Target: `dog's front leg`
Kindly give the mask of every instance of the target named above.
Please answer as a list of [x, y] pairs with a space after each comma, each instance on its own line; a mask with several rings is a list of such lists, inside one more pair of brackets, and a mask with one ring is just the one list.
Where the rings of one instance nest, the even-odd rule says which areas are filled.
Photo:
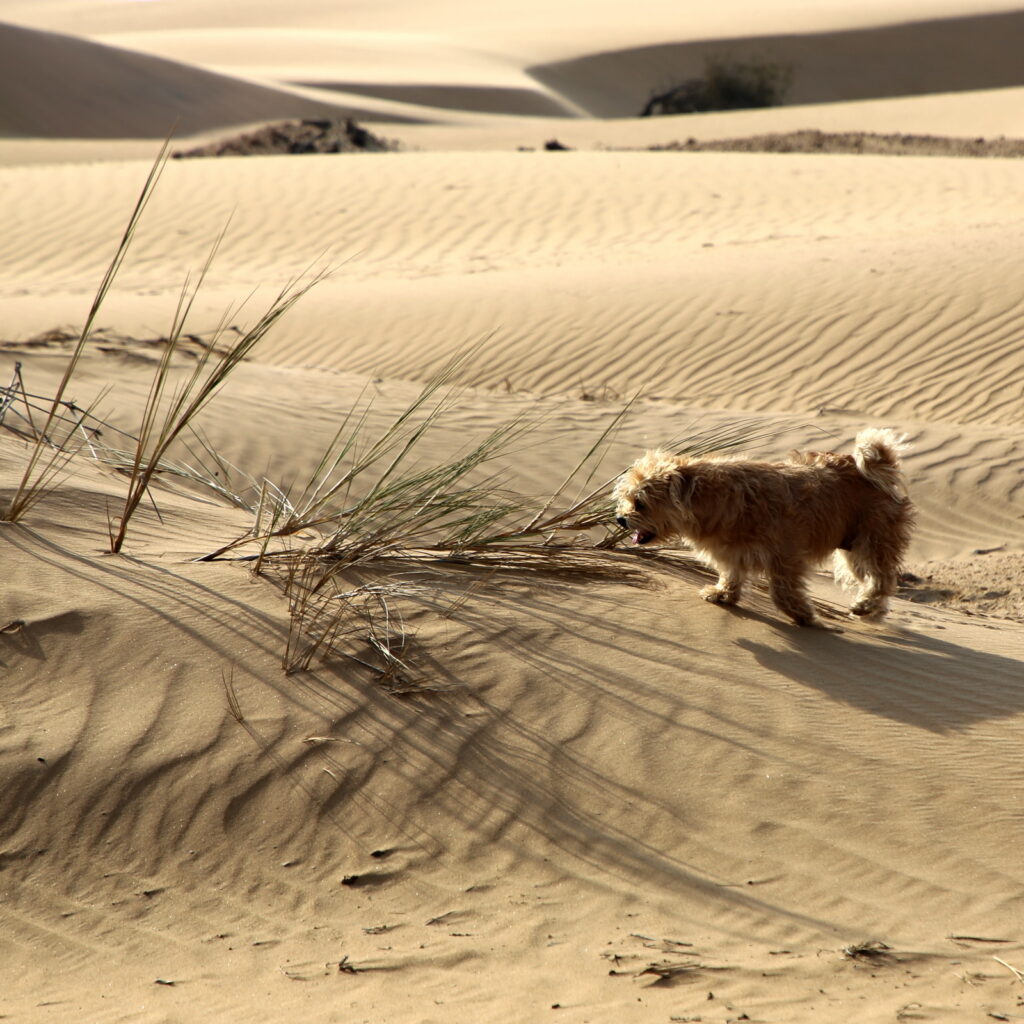
[[733, 605], [737, 603], [740, 597], [744, 580], [744, 574], [734, 569], [721, 569], [717, 584], [704, 587], [700, 592], [703, 599], [710, 602], [725, 605]]
[[805, 626], [822, 626], [807, 593], [803, 566], [798, 567], [786, 564], [778, 564], [773, 566], [769, 574], [769, 593], [775, 605], [798, 625]]

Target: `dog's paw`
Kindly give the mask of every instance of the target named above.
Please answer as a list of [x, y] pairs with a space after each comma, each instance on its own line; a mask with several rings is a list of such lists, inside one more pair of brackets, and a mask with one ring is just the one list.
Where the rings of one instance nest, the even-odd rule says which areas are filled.
[[736, 604], [738, 597], [736, 593], [722, 589], [713, 585], [709, 585], [700, 590], [700, 596], [708, 602], [723, 605], [732, 605]]
[[886, 605], [876, 600], [869, 599], [855, 602], [849, 609], [851, 615], [859, 618], [865, 621], [872, 622], [880, 621], [886, 614], [888, 609]]

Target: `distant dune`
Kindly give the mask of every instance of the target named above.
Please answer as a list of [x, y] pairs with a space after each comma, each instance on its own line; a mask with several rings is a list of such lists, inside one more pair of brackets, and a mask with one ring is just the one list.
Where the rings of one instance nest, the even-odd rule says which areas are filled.
[[1024, 46], [1024, 12], [986, 14], [837, 31], [735, 37], [660, 44], [584, 56], [570, 60], [533, 66], [528, 70], [538, 81], [598, 117], [629, 117], [638, 115], [650, 95], [702, 72], [705, 57], [726, 55], [738, 61], [757, 57], [791, 68], [794, 80], [785, 102], [792, 104], [811, 104], [1024, 86], [1024, 66], [1019, 58]]
[[0, 23], [0, 135], [43, 138], [164, 138], [173, 127], [181, 136], [261, 120], [293, 117], [357, 115], [361, 108], [313, 101], [275, 88], [213, 73], [200, 68], [99, 44], [68, 36]]

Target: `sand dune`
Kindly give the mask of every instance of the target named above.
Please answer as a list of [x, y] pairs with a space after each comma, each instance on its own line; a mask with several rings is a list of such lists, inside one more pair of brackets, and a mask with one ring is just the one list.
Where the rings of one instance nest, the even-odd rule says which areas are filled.
[[532, 66], [529, 74], [598, 117], [626, 117], [639, 115], [650, 95], [703, 72], [705, 59], [726, 54], [731, 60], [766, 60], [792, 70], [792, 84], [786, 100], [795, 104], [827, 103], [888, 97], [1020, 87], [1023, 83], [1017, 58], [1024, 35], [1024, 14], [1014, 11], [934, 20], [921, 20], [828, 32], [806, 32], [689, 40], [581, 56], [568, 61]]
[[[169, 166], [110, 312], [131, 332], [157, 331], [187, 270], [199, 266], [212, 239], [232, 214], [198, 328], [211, 327], [231, 300], [262, 281], [267, 292], [323, 251], [345, 266], [302, 305], [261, 354], [277, 363], [422, 379], [443, 357], [486, 335], [495, 335], [477, 384], [544, 393], [605, 386], [622, 395], [635, 390], [696, 405], [813, 416], [822, 408], [848, 409], [860, 416], [1019, 426], [1023, 364], [1014, 355], [1021, 326], [1014, 233], [1022, 166], [1016, 162], [748, 155], [742, 154], [556, 154], [483, 155], [469, 163], [458, 154], [403, 154], [352, 158], [339, 171], [332, 157]], [[7, 169], [2, 177], [47, 183], [20, 206], [21, 227], [3, 240], [9, 332], [24, 337], [79, 317], [108, 252], [96, 239], [116, 240], [124, 197], [141, 178], [141, 167]], [[48, 306], [43, 311], [34, 296], [39, 266], [47, 267]], [[179, 270], [168, 280], [159, 257], [171, 240]], [[231, 213], [240, 186], [253, 200]], [[94, 198], [86, 211], [77, 207], [81, 187]], [[486, 209], [478, 197], [495, 192]]]
[[[628, 27], [615, 7], [578, 10], [568, 3], [557, 12], [517, 4], [499, 18], [467, 19], [463, 5], [432, 5], [427, 19], [414, 3], [402, 5], [391, 21], [307, 3], [303, 17], [249, 4], [244, 14], [183, 6], [133, 11], [127, 4], [113, 17], [102, 6], [74, 3], [71, 11], [7, 2], [0, 14], [42, 28], [71, 27], [105, 48], [89, 48], [84, 41], [6, 26], [9, 85], [21, 114], [0, 130], [15, 135], [162, 136], [142, 120], [179, 117], [182, 133], [200, 132], [209, 127], [330, 111], [333, 98], [348, 111], [390, 120], [419, 119], [389, 106], [397, 102], [422, 109], [423, 118], [445, 122], [452, 110], [521, 115], [635, 117], [652, 94], [700, 73], [708, 56], [768, 60], [791, 69], [793, 76], [787, 103], [800, 105], [1024, 87], [1017, 58], [1024, 32], [1024, 18], [1014, 5], [993, 3], [967, 17], [955, 6], [941, 4], [850, 8], [843, 5], [814, 5], [794, 33], [779, 12], [730, 11], [728, 5], [698, 14], [661, 2]], [[48, 128], [37, 118], [53, 105], [47, 98], [58, 83], [35, 75], [49, 62], [61, 64], [65, 119]], [[288, 84], [315, 87], [316, 95], [281, 90]], [[81, 106], [85, 96], [107, 96], [104, 105]], [[539, 32], [536, 25], [554, 14], [556, 23]], [[575, 20], [585, 18], [586, 32], [579, 32]]]
[[[241, 568], [188, 565], [168, 549], [238, 530], [238, 517], [162, 495], [163, 524], [149, 517], [134, 537], [129, 560], [102, 558], [104, 505], [117, 497], [117, 484], [84, 470], [32, 526], [4, 528], [5, 610], [26, 625], [0, 635], [12, 698], [8, 706], [4, 930], [19, 979], [5, 997], [16, 1013], [68, 994], [65, 981], [98, 957], [116, 961], [99, 986], [70, 997], [82, 1017], [110, 1018], [104, 1000], [166, 1014], [196, 1006], [244, 1020], [246, 988], [258, 987], [276, 1019], [298, 1011], [327, 1020], [340, 993], [395, 1020], [423, 1020], [423, 999], [438, 999], [456, 1019], [506, 1019], [509, 960], [532, 981], [523, 1007], [535, 1014], [557, 1002], [599, 1020], [701, 1008], [710, 988], [725, 1006], [763, 1017], [789, 992], [785, 1019], [807, 1019], [864, 995], [891, 1013], [911, 972], [938, 1012], [979, 1004], [951, 968], [987, 972], [991, 949], [947, 936], [1012, 937], [1021, 910], [1013, 886], [1019, 867], [1002, 793], [1020, 783], [1011, 739], [1018, 717], [1021, 626], [994, 628], [939, 610], [900, 607], [894, 628], [834, 637], [782, 628], [763, 597], [736, 615], [701, 604], [691, 574], [655, 575], [651, 591], [612, 585], [564, 590], [493, 587], [446, 621], [413, 604], [405, 612], [431, 691], [399, 701], [340, 665], [284, 680], [276, 666], [286, 629], [272, 589], [250, 584]], [[893, 961], [872, 977], [841, 957], [840, 947], [870, 936], [894, 945]], [[667, 959], [699, 962], [684, 987], [649, 985], [629, 975]], [[983, 1005], [1012, 999], [1011, 978], [990, 973]], [[233, 680], [244, 723], [227, 713], [224, 678]], [[455, 597], [467, 581], [448, 580], [440, 592]], [[93, 866], [93, 850], [104, 850], [102, 875]]]
[[443, 110], [484, 111], [499, 114], [578, 116], [583, 111], [549, 91], [512, 59], [453, 40], [446, 42], [434, 33], [423, 36], [405, 32], [382, 33], [353, 30], [238, 28], [107, 34], [96, 38], [115, 47], [152, 54], [269, 82], [287, 83], [433, 108], [443, 118]]
[[0, 135], [45, 138], [164, 138], [173, 128], [185, 135], [270, 118], [360, 115], [362, 108], [313, 101], [263, 84], [219, 75], [205, 70], [56, 33], [43, 32], [0, 23], [0, 84], [6, 100], [0, 119]]
[[[361, 452], [397, 419], [446, 360], [477, 346], [454, 378], [450, 408], [416, 443], [409, 468], [435, 467], [513, 421], [532, 425], [509, 452], [470, 475], [542, 505], [635, 394], [630, 412], [593, 466], [592, 484], [612, 477], [643, 448], [741, 423], [758, 458], [783, 458], [792, 447], [846, 450], [861, 426], [884, 423], [908, 432], [907, 480], [921, 516], [898, 599], [883, 626], [851, 620], [829, 573], [814, 575], [812, 594], [833, 633], [789, 626], [759, 586], [733, 611], [700, 600], [707, 572], [682, 553], [609, 552], [581, 578], [511, 555], [503, 566], [417, 554], [344, 571], [338, 590], [377, 584], [376, 620], [351, 614], [335, 653], [285, 675], [298, 634], [279, 586], [244, 561], [194, 561], [251, 531], [254, 517], [179, 477], [161, 474], [118, 555], [108, 553], [127, 478], [83, 454], [21, 523], [0, 522], [0, 937], [0, 1015], [23, 1021], [361, 1020], [399, 1024], [506, 1022], [858, 1022], [1010, 1020], [1024, 1012], [1019, 732], [1024, 714], [1024, 369], [1018, 244], [1024, 166], [1019, 160], [636, 151], [652, 145], [804, 129], [1023, 135], [1014, 69], [1021, 15], [965, 12], [959, 4], [724, 3], [696, 14], [676, 4], [497, 3], [480, 19], [452, 0], [387, 5], [150, 3], [1, 2], [0, 87], [12, 100], [0, 128], [0, 387], [16, 372], [35, 395], [52, 395], [172, 111], [183, 113], [180, 139], [225, 137], [224, 127], [302, 115], [356, 96], [402, 153], [174, 160], [167, 165], [67, 394], [82, 409], [99, 396], [106, 440], [137, 430], [182, 286], [230, 220], [170, 375], [184, 381], [218, 323], [245, 329], [286, 282], [316, 266], [336, 267], [239, 366], [198, 422], [228, 486], [244, 489], [243, 473], [293, 487], [314, 473], [343, 421], [361, 421]], [[629, 110], [657, 73], [740, 34], [788, 45], [805, 65], [800, 106], [686, 118], [599, 120], [583, 110]], [[5, 508], [27, 464], [24, 444], [0, 426], [0, 508]], [[899, 62], [911, 18], [914, 43], [942, 58]], [[381, 660], [380, 637], [394, 644], [402, 666]], [[17, 396], [1, 422], [23, 429]], [[551, 137], [585, 152], [542, 152]], [[829, 95], [896, 98], [825, 103]], [[344, 500], [371, 493], [361, 477]]]

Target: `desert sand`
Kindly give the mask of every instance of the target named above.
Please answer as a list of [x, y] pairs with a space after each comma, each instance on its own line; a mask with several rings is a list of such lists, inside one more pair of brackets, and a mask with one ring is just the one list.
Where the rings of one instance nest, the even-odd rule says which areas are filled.
[[[852, 621], [827, 571], [812, 586], [831, 631], [792, 627], [758, 588], [734, 611], [700, 601], [706, 571], [680, 551], [646, 558], [620, 544], [580, 577], [534, 565], [477, 566], [438, 557], [366, 565], [344, 585], [383, 585], [403, 668], [389, 672], [358, 617], [333, 649], [288, 673], [289, 601], [249, 560], [195, 561], [253, 530], [253, 513], [163, 473], [133, 518], [121, 553], [108, 550], [127, 477], [83, 448], [19, 522], [0, 522], [0, 1013], [8, 1021], [364, 1021], [376, 1024], [983, 1021], [1024, 1019], [1024, 291], [1024, 165], [1020, 159], [658, 150], [650, 147], [804, 130], [1024, 138], [1023, 17], [1014, 3], [721, 3], [700, 14], [673, 2], [489, 4], [485, 15], [453, 0], [378, 5], [264, 2], [0, 0], [0, 388], [16, 371], [32, 394], [52, 396], [163, 138], [179, 150], [288, 118], [353, 118], [397, 145], [394, 152], [169, 160], [64, 397], [135, 434], [183, 287], [225, 232], [168, 373], [180, 385], [221, 324], [221, 345], [251, 325], [289, 280], [331, 269], [268, 333], [195, 422], [227, 475], [300, 486], [352, 410], [364, 410], [363, 449], [460, 353], [447, 410], [415, 444], [410, 469], [434, 467], [518, 417], [531, 429], [479, 472], [539, 510], [628, 403], [626, 418], [588, 466], [591, 487], [610, 479], [645, 448], [740, 425], [753, 456], [776, 459], [797, 447], [846, 449], [861, 426], [894, 426], [911, 437], [907, 477], [920, 517], [901, 594], [883, 625]], [[764, 110], [639, 119], [644, 99], [715, 52], [765, 53], [794, 67], [792, 103]], [[13, 401], [0, 426], [0, 509], [16, 494], [30, 450]]]

